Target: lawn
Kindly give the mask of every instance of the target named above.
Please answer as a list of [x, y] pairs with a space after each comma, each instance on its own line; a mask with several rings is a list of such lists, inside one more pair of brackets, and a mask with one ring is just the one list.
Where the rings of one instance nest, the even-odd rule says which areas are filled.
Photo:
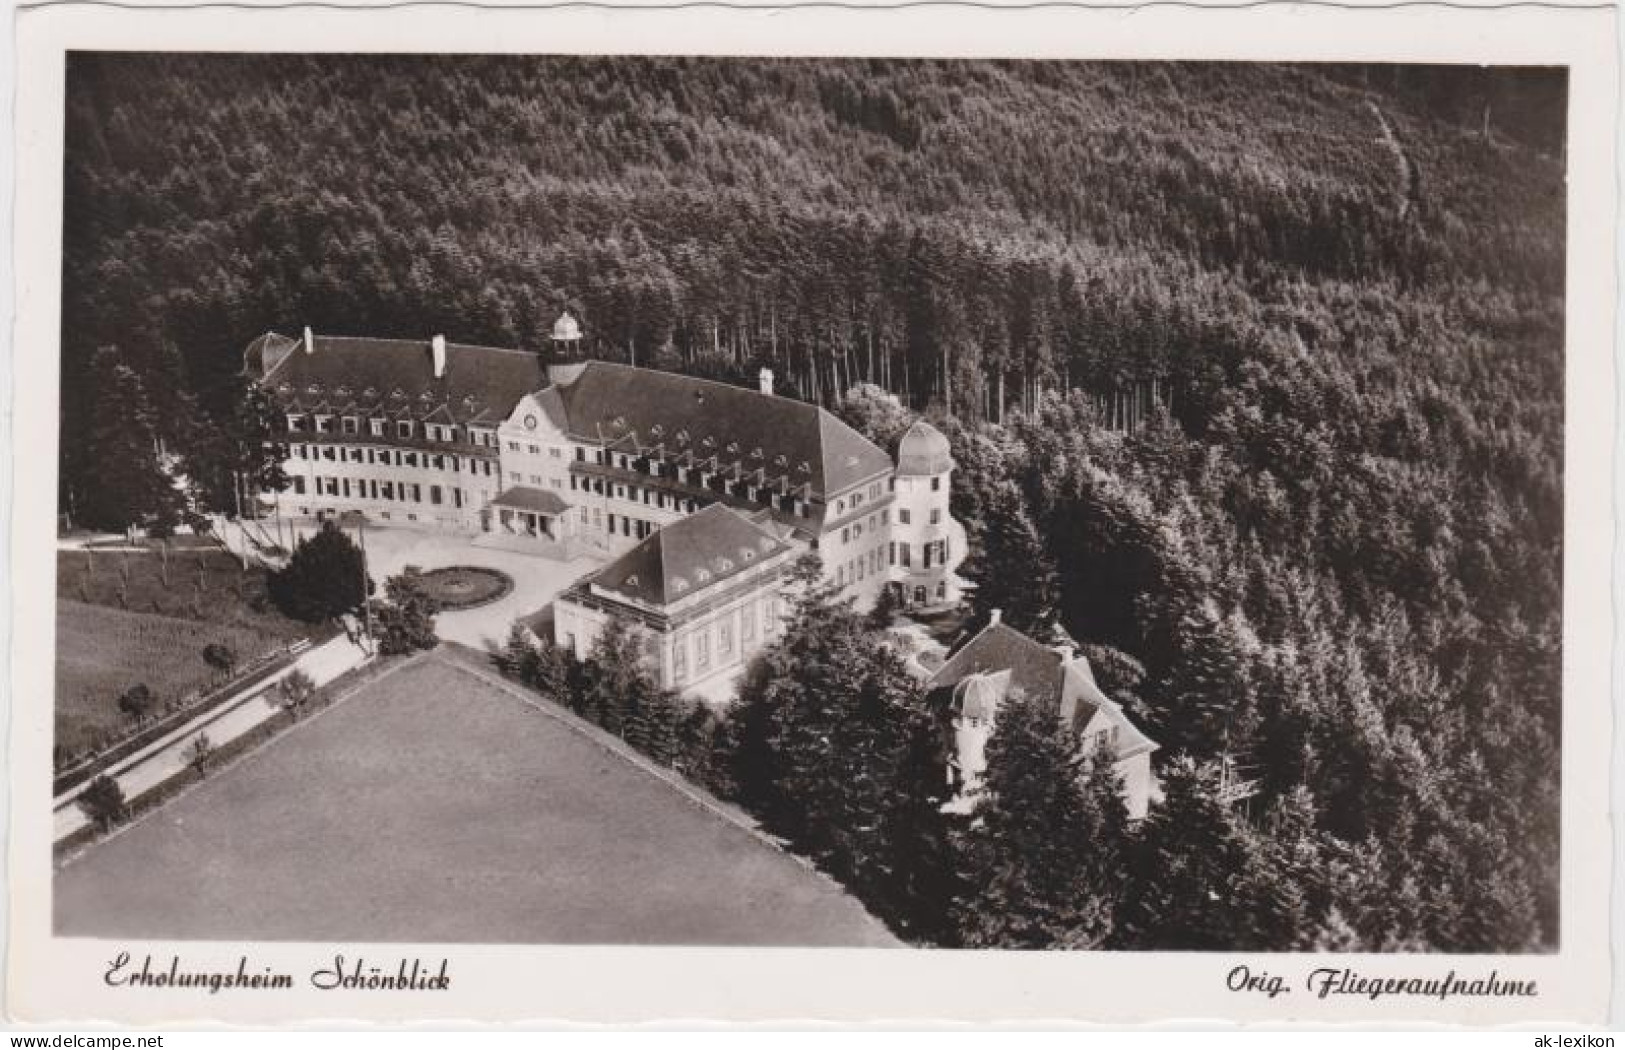
[[56, 743], [74, 753], [124, 734], [130, 727], [116, 700], [131, 686], [144, 683], [157, 697], [156, 713], [162, 713], [164, 702], [213, 683], [219, 674], [202, 659], [203, 647], [215, 642], [229, 647], [241, 663], [305, 635], [319, 642], [331, 632], [282, 617], [266, 599], [264, 570], [243, 571], [234, 557], [215, 549], [177, 549], [166, 558], [153, 551], [59, 551], [57, 556]]
[[212, 643], [227, 645], [243, 663], [278, 644], [276, 640], [244, 627], [126, 611], [59, 599], [56, 612], [55, 743], [75, 753], [125, 735], [133, 726], [118, 708], [117, 699], [134, 685], [145, 684], [155, 697], [154, 716], [163, 712], [164, 703], [219, 681], [222, 673], [203, 660], [203, 649]]
[[434, 654], [383, 678], [124, 832], [71, 861], [55, 875], [54, 920], [59, 935], [162, 939], [754, 945], [884, 945], [896, 942], [839, 887], [567, 726], [465, 670], [454, 657]]
[[175, 550], [166, 558], [155, 552], [121, 551], [59, 551], [57, 555], [57, 598], [131, 611], [245, 627], [284, 641], [312, 633], [313, 629], [279, 615], [266, 596], [265, 572], [257, 567], [244, 571], [234, 557], [218, 548]]

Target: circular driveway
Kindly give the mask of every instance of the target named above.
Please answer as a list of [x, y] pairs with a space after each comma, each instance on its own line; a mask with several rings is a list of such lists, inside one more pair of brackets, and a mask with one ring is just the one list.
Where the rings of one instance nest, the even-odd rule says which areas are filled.
[[515, 583], [512, 591], [493, 603], [466, 610], [444, 610], [435, 618], [439, 637], [481, 649], [499, 648], [504, 644], [513, 621], [540, 611], [568, 586], [601, 564], [587, 556], [564, 562], [541, 556], [475, 545], [478, 535], [367, 525], [365, 539], [370, 573], [382, 593], [384, 580], [414, 566], [424, 571], [453, 566], [473, 566], [493, 569], [507, 574]]

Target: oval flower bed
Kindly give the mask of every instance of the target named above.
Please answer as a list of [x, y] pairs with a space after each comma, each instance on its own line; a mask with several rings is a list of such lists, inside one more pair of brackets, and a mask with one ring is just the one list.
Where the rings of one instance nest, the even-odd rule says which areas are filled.
[[444, 610], [452, 611], [473, 608], [497, 601], [511, 592], [514, 585], [512, 578], [499, 570], [484, 567], [464, 566], [452, 566], [419, 573], [412, 577], [413, 581]]

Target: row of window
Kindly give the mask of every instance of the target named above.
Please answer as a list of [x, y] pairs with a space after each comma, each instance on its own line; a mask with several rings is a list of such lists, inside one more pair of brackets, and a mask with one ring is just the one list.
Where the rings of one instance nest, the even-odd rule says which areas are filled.
[[[929, 524], [934, 526], [942, 524], [942, 508], [934, 507], [929, 510]], [[912, 524], [910, 508], [898, 508], [898, 523], [903, 526]]]
[[[519, 441], [508, 440], [506, 444], [508, 451], [516, 453], [525, 452], [531, 455], [541, 455], [541, 447], [534, 443], [526, 443], [523, 447]], [[548, 451], [551, 458], [556, 459], [562, 459], [563, 455], [561, 447], [549, 446]]]
[[293, 494], [302, 496], [308, 494], [346, 498], [423, 503], [426, 488], [429, 506], [445, 506], [448, 501], [455, 510], [464, 507], [464, 493], [460, 487], [444, 487], [434, 484], [426, 486], [418, 483], [397, 483], [385, 480], [313, 476], [308, 487], [306, 478], [298, 476], [292, 478]]
[[[545, 484], [556, 490], [562, 490], [562, 481], [557, 478], [545, 479], [540, 475], [533, 474], [528, 476], [529, 484], [534, 487], [540, 488]], [[508, 478], [511, 483], [517, 485], [525, 483], [525, 475], [517, 471], [509, 471]]]
[[[890, 510], [886, 509], [876, 514], [871, 514], [865, 522], [859, 522], [843, 527], [841, 533], [841, 541], [842, 545], [854, 543], [863, 537], [866, 526], [870, 531], [890, 525]], [[900, 521], [906, 521], [905, 517], [900, 517]]]
[[[813, 517], [811, 504], [791, 494], [779, 493], [773, 483], [758, 486], [755, 471], [747, 471], [737, 477], [728, 477], [734, 472], [732, 467], [717, 471], [674, 464], [664, 464], [657, 460], [594, 449], [590, 458], [591, 462], [631, 471], [658, 478], [672, 478], [679, 484], [701, 488], [805, 518]], [[589, 460], [588, 449], [576, 445], [576, 460], [583, 463]]]
[[698, 505], [694, 499], [670, 494], [656, 488], [610, 483], [601, 478], [584, 477], [571, 474], [570, 490], [606, 496], [659, 509], [688, 514], [698, 509]]
[[659, 526], [651, 522], [613, 513], [605, 515], [601, 508], [589, 508], [583, 505], [579, 510], [580, 521], [583, 526], [590, 525], [593, 529], [606, 530], [608, 535], [615, 536], [618, 528], [620, 535], [641, 540], [652, 534]]
[[[845, 514], [848, 509], [857, 510], [865, 503], [865, 493], [859, 492], [836, 501], [834, 511], [837, 518]], [[870, 485], [866, 497], [871, 500], [880, 498], [882, 485], [877, 481]], [[929, 479], [931, 492], [940, 491], [942, 480], [940, 476], [935, 476]], [[894, 477], [887, 482], [887, 491], [895, 491], [898, 480]]]
[[448, 470], [495, 477], [496, 471], [493, 460], [447, 454], [385, 448], [294, 444], [290, 450], [292, 458], [314, 461], [344, 462], [397, 467]]
[[[701, 678], [714, 669], [724, 667], [749, 654], [756, 643], [757, 611], [754, 603], [748, 603], [739, 609], [738, 625], [738, 650], [736, 655], [733, 615], [726, 615], [713, 622], [675, 635], [672, 642], [673, 683], [681, 683], [688, 678], [690, 650], [692, 646], [694, 675]], [[761, 625], [764, 639], [772, 636], [778, 622], [776, 598], [769, 597], [762, 600]], [[713, 637], [715, 660], [713, 664]]]
[[[882, 550], [878, 546], [867, 553], [839, 566], [836, 575], [837, 586], [845, 586], [849, 583], [855, 583], [864, 579], [871, 574], [879, 573], [882, 569]], [[892, 544], [894, 550], [897, 544]]]
[[421, 423], [408, 419], [393, 420], [376, 417], [365, 418], [351, 415], [337, 417], [326, 414], [307, 415], [298, 413], [291, 413], [286, 416], [289, 433], [308, 432], [323, 434], [336, 433], [358, 437], [365, 430], [371, 437], [409, 439], [421, 436], [430, 441], [453, 443], [460, 441], [460, 433], [466, 436], [466, 443], [479, 447], [498, 448], [499, 444], [495, 430], [472, 427], [461, 427], [451, 424]]

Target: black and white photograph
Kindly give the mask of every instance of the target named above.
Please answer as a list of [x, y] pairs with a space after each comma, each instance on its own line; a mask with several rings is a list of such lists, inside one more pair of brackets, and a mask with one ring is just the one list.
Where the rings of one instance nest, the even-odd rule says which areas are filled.
[[[209, 983], [187, 944], [369, 944], [355, 977], [388, 945], [890, 950], [896, 953], [1294, 953], [1428, 959], [1428, 999], [1533, 996], [1516, 963], [1565, 951], [1565, 756], [1576, 700], [1565, 696], [1571, 174], [1571, 69], [1559, 63], [353, 52], [69, 49], [62, 79], [54, 552], [49, 681], [51, 939], [136, 946], [104, 982]], [[435, 953], [399, 949], [383, 968], [407, 990], [449, 978]]]

